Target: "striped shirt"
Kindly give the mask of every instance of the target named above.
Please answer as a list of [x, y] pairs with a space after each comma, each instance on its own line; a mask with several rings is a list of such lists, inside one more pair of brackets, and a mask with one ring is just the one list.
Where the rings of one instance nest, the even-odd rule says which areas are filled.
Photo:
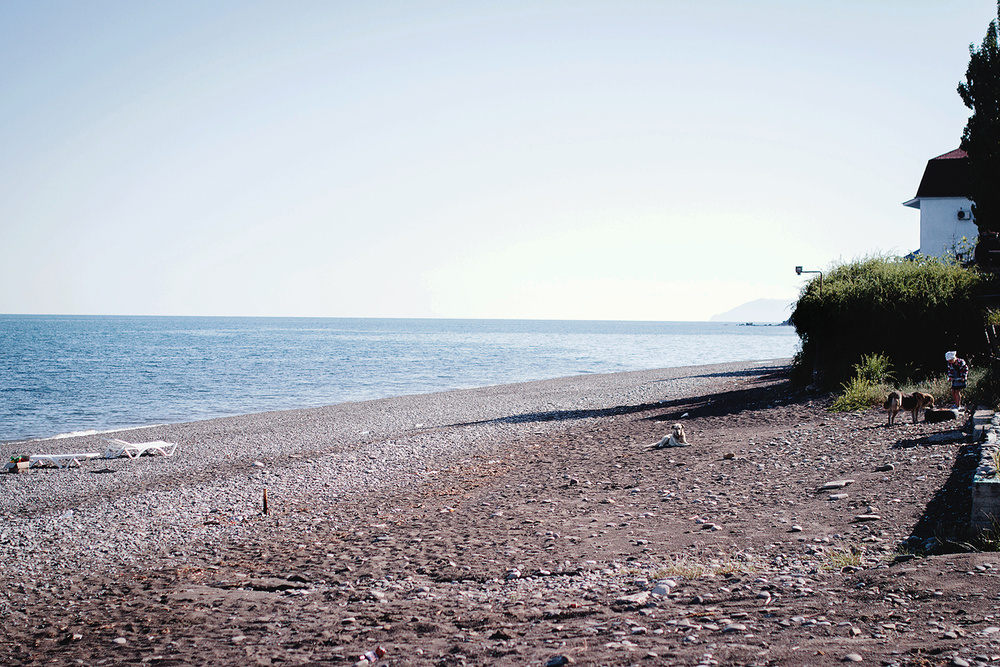
[[947, 371], [949, 380], [952, 382], [953, 386], [957, 383], [963, 386], [966, 382], [969, 370], [968, 364], [963, 359], [956, 357], [953, 361], [947, 363]]

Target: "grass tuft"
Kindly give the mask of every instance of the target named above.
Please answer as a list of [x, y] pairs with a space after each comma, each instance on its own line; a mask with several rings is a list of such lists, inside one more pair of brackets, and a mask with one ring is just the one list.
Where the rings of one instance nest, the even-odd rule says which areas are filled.
[[760, 571], [760, 565], [753, 557], [741, 554], [720, 558], [711, 558], [705, 563], [686, 556], [673, 556], [668, 564], [653, 573], [655, 578], [673, 578], [696, 579], [706, 577], [722, 576], [730, 574], [751, 574]]
[[829, 570], [841, 570], [846, 567], [861, 567], [863, 563], [862, 551], [852, 547], [843, 549], [833, 550], [826, 553], [826, 564], [822, 567]]
[[862, 356], [861, 361], [853, 366], [854, 376], [842, 386], [843, 392], [836, 400], [829, 410], [836, 412], [859, 411], [883, 404], [886, 394], [890, 391], [889, 386], [894, 380], [890, 359], [886, 355], [877, 353]]

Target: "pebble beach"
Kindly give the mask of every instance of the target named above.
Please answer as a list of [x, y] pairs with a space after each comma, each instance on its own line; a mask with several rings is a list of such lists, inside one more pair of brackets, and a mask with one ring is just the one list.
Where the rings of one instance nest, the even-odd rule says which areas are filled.
[[[832, 397], [807, 395], [787, 384], [787, 359], [570, 378], [205, 421], [54, 440], [6, 443], [3, 458], [16, 453], [103, 451], [105, 438], [179, 443], [175, 456], [89, 461], [74, 469], [42, 468], [0, 476], [4, 586], [0, 591], [2, 664], [169, 665], [661, 665], [815, 665], [860, 662], [888, 667], [1000, 663], [1000, 560], [995, 552], [957, 552], [948, 541], [968, 514], [967, 484], [978, 458], [957, 424], [904, 423], [888, 427], [883, 412], [829, 413]], [[689, 447], [652, 449], [674, 422], [685, 426]]]
[[0, 515], [5, 520], [0, 539], [10, 548], [0, 565], [0, 576], [15, 573], [41, 576], [55, 564], [88, 570], [113, 569], [146, 557], [150, 552], [168, 554], [214, 530], [203, 521], [214, 514], [236, 526], [262, 512], [263, 489], [267, 488], [272, 508], [306, 499], [317, 506], [348, 502], [355, 496], [419, 483], [430, 471], [449, 468], [471, 457], [497, 456], [509, 441], [529, 433], [542, 436], [568, 416], [611, 410], [618, 406], [644, 404], [706, 391], [724, 382], [727, 373], [742, 372], [759, 364], [736, 364], [572, 377], [552, 380], [336, 405], [322, 408], [266, 413], [77, 437], [4, 444], [0, 449], [0, 461], [17, 454], [104, 452], [110, 437], [138, 443], [157, 440], [179, 443], [175, 456], [92, 460], [75, 469], [34, 469], [29, 474], [1, 476]]

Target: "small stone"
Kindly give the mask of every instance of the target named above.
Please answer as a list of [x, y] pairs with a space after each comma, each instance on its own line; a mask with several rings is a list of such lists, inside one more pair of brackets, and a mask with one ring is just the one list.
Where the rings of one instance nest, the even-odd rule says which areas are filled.
[[803, 528], [799, 525], [792, 525], [789, 530], [789, 532], [803, 532]]
[[546, 667], [560, 667], [564, 665], [574, 664], [572, 660], [569, 656], [563, 655], [558, 655], [550, 658], [546, 663]]
[[124, 637], [118, 637], [113, 640], [113, 642], [120, 645], [124, 645], [127, 643], [127, 639]]
[[954, 667], [970, 667], [970, 663], [964, 659], [960, 657], [954, 657], [950, 664]]
[[846, 662], [860, 662], [864, 660], [861, 655], [857, 653], [849, 653], [844, 656], [843, 661]]
[[724, 460], [731, 460], [735, 458], [735, 453], [731, 452], [728, 452], [723, 455]]
[[510, 580], [519, 579], [521, 576], [521, 572], [517, 569], [512, 569], [507, 572], [504, 579]]
[[894, 464], [888, 463], [875, 468], [875, 471], [884, 472], [893, 471], [895, 468]]
[[616, 599], [617, 604], [642, 605], [648, 603], [651, 594], [647, 591], [643, 591], [638, 593], [629, 595], [622, 596]]
[[648, 632], [648, 628], [641, 626], [633, 626], [630, 632], [634, 635], [646, 635]]
[[670, 587], [660, 584], [652, 589], [651, 594], [657, 596], [667, 596], [671, 591]]
[[824, 484], [821, 488], [821, 490], [827, 490], [834, 489], [843, 488], [853, 483], [856, 480], [850, 479], [840, 480], [830, 481]]
[[744, 632], [747, 630], [747, 626], [743, 624], [735, 623], [731, 623], [721, 630], [725, 633], [738, 632]]
[[945, 638], [952, 639], [958, 639], [959, 635], [956, 632], [952, 631], [945, 631], [942, 636]]
[[881, 519], [881, 516], [877, 514], [862, 514], [854, 517], [854, 522], [859, 522], [876, 521]]
[[844, 493], [839, 493], [835, 494], [831, 494], [828, 498], [832, 501], [842, 500], [848, 498], [850, 494]]

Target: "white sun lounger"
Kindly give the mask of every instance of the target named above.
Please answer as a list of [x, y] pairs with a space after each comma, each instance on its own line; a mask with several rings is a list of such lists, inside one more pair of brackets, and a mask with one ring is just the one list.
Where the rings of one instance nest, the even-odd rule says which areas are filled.
[[29, 467], [33, 468], [47, 464], [59, 468], [76, 467], [80, 467], [81, 463], [88, 460], [98, 458], [101, 454], [95, 453], [48, 454], [32, 455], [29, 458]]
[[118, 439], [107, 439], [110, 444], [103, 457], [104, 459], [117, 458], [124, 456], [131, 459], [135, 459], [143, 455], [160, 455], [168, 457], [173, 456], [177, 445], [176, 443], [170, 443], [163, 441], [155, 441], [144, 443], [131, 443]]

